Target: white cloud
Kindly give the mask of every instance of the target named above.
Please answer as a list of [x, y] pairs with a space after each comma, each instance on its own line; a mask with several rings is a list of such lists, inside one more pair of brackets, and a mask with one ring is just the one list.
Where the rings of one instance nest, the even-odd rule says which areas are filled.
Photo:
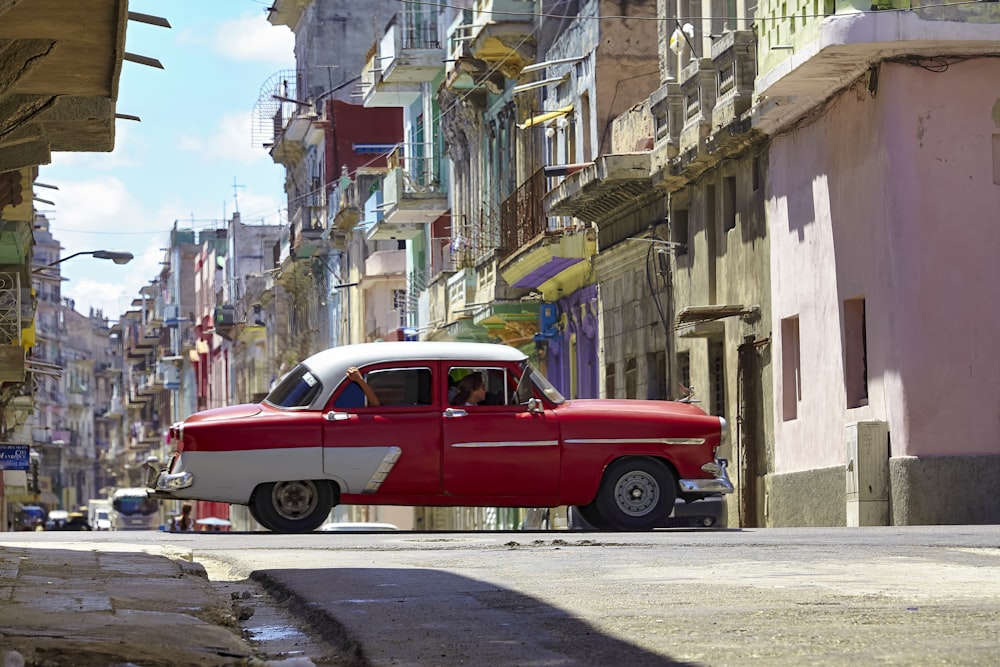
[[288, 28], [283, 26], [273, 26], [262, 16], [246, 17], [225, 22], [220, 25], [215, 36], [215, 48], [221, 54], [234, 60], [245, 61], [259, 61], [285, 63], [293, 62], [294, 44], [294, 36]]
[[253, 113], [232, 113], [224, 115], [217, 120], [214, 130], [210, 131], [207, 140], [183, 134], [178, 141], [178, 146], [181, 150], [198, 155], [205, 161], [218, 162], [229, 162], [233, 161], [246, 165], [262, 161], [272, 161], [267, 152], [259, 146], [253, 146], [251, 140], [251, 132]]
[[[59, 214], [53, 218], [53, 231], [58, 238], [62, 232], [73, 231], [77, 232], [88, 231], [115, 230], [119, 232], [126, 229], [137, 231], [135, 224], [141, 222], [142, 216], [135, 213], [141, 209], [129, 193], [124, 183], [116, 177], [110, 176], [101, 178], [73, 182], [60, 182], [58, 192], [55, 197]], [[69, 240], [63, 240], [64, 246]]]

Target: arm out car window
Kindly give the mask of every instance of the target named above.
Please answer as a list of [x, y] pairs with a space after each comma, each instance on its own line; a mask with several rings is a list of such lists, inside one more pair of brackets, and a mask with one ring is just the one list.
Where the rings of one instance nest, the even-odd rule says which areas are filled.
[[266, 396], [265, 401], [275, 406], [289, 408], [308, 406], [322, 389], [322, 384], [316, 376], [305, 366], [299, 365], [286, 375], [272, 391]]

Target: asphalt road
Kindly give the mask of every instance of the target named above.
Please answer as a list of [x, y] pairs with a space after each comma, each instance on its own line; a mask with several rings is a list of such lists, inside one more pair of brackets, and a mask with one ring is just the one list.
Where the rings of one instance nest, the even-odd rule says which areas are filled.
[[711, 532], [677, 530], [643, 534], [554, 532], [487, 534], [312, 535], [292, 537], [266, 534], [189, 537], [194, 557], [212, 571], [251, 577], [292, 598], [326, 636], [354, 648], [362, 663], [377, 665], [852, 665], [995, 665], [1000, 663], [1000, 526], [732, 530]]
[[712, 531], [672, 530], [641, 534], [564, 532], [343, 534], [317, 533], [308, 535], [119, 533], [79, 536], [95, 542], [149, 542], [202, 563], [215, 581], [259, 581], [301, 615], [306, 624], [340, 646], [340, 655], [354, 656], [341, 664], [410, 666], [495, 665], [561, 666], [576, 665], [1000, 665], [1000, 525], [886, 528], [770, 529]]

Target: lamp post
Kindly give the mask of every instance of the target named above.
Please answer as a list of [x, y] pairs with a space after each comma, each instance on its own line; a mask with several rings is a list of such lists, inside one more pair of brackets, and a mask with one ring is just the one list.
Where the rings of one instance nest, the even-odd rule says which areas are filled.
[[98, 259], [105, 259], [113, 261], [115, 264], [122, 265], [129, 263], [134, 257], [132, 253], [123, 251], [97, 250], [91, 251], [80, 251], [62, 258], [54, 262], [47, 264], [46, 267], [51, 267], [78, 256], [83, 255], [90, 255]]

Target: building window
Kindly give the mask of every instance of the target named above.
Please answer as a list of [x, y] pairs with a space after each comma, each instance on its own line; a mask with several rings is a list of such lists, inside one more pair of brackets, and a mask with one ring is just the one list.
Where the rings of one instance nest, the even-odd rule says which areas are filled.
[[635, 357], [626, 358], [625, 365], [625, 398], [634, 400], [637, 396], [637, 367]]
[[658, 352], [647, 354], [647, 398], [650, 400], [664, 400], [667, 398], [666, 375], [666, 354], [663, 350]]
[[725, 367], [724, 344], [720, 342], [709, 342], [709, 370], [711, 398], [711, 414], [722, 417], [726, 417]]
[[781, 319], [781, 326], [782, 390], [782, 418], [786, 421], [797, 419], [798, 405], [801, 401], [801, 374], [799, 317]]
[[687, 250], [689, 235], [689, 218], [687, 208], [675, 209], [672, 216], [671, 233], [671, 241], [680, 244], [676, 247], [675, 251], [678, 256], [687, 254]]
[[616, 386], [616, 367], [614, 363], [608, 363], [606, 367], [605, 382], [605, 398], [615, 398]]
[[724, 221], [724, 230], [727, 232], [733, 230], [736, 226], [737, 221], [736, 198], [736, 179], [734, 175], [723, 179], [723, 201], [722, 201]]
[[866, 311], [864, 298], [857, 298], [844, 301], [845, 345], [845, 379], [847, 399], [847, 407], [851, 408], [864, 406], [868, 405], [868, 382], [866, 328]]
[[[690, 352], [679, 352], [676, 357], [678, 372], [678, 381], [680, 386], [671, 389], [671, 391], [678, 390], [681, 394], [682, 399], [687, 392], [686, 390], [691, 388], [690, 359]], [[687, 389], [681, 389], [682, 386]]]
[[397, 289], [392, 291], [393, 305], [393, 309], [397, 314], [400, 328], [408, 325], [407, 318], [407, 294], [406, 290], [401, 290]]

